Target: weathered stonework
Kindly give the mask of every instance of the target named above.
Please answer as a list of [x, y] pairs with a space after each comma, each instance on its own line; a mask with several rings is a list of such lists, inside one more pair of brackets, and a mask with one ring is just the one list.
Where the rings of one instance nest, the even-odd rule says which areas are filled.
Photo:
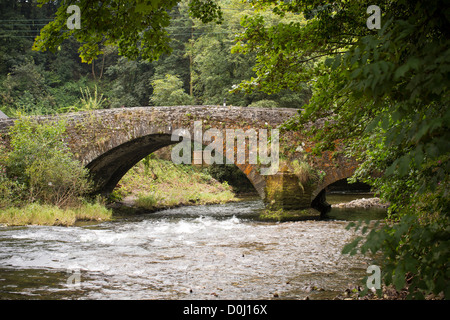
[[[271, 129], [279, 127], [282, 123], [296, 115], [299, 110], [280, 108], [276, 109], [211, 106], [176, 106], [172, 107], [142, 107], [99, 110], [35, 118], [39, 121], [52, 121], [63, 119], [67, 120], [67, 142], [73, 153], [91, 172], [97, 187], [97, 192], [107, 194], [111, 192], [126, 172], [147, 155], [161, 148], [177, 143], [171, 140], [172, 132], [177, 129], [187, 129], [194, 138], [194, 121], [202, 121], [203, 130], [214, 128], [225, 131], [225, 129]], [[325, 153], [320, 157], [313, 156], [310, 152], [312, 145], [300, 132], [284, 131], [280, 130], [280, 155], [291, 161], [295, 159], [307, 160], [315, 169], [324, 171], [324, 177], [307, 186], [300, 185], [297, 177], [293, 172], [283, 171], [271, 176], [262, 176], [258, 165], [250, 164], [236, 164], [246, 175], [268, 207], [279, 208], [288, 210], [310, 208], [313, 201], [325, 187], [334, 182], [352, 175], [356, 167], [356, 162], [345, 158], [336, 153]], [[0, 119], [0, 132], [7, 133], [8, 128], [14, 123], [14, 119]]]
[[298, 178], [296, 175], [290, 172], [278, 172], [277, 174], [268, 176], [266, 178], [266, 190], [265, 199], [268, 209], [275, 211], [280, 209], [289, 211], [293, 210], [306, 209], [311, 207], [311, 203], [310, 198], [311, 194], [311, 190], [301, 188]]

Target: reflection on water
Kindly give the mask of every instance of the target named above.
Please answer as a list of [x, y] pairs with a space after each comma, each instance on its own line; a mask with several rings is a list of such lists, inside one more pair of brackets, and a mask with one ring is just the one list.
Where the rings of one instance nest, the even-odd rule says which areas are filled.
[[362, 257], [350, 257], [341, 255], [342, 247], [353, 238], [352, 232], [345, 229], [347, 222], [337, 218], [321, 221], [304, 221], [280, 223], [260, 222], [256, 218], [263, 206], [261, 201], [246, 201], [221, 205], [186, 207], [167, 210], [120, 220], [92, 225], [69, 227], [32, 226], [23, 228], [0, 228], [0, 299], [250, 299], [302, 299], [307, 296], [313, 299], [333, 298], [349, 285], [356, 284], [364, 275], [369, 261]]

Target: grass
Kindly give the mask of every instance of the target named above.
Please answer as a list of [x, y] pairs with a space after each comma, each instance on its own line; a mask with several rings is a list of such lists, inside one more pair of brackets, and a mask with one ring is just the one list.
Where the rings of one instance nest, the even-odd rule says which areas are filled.
[[135, 204], [137, 207], [152, 210], [183, 205], [223, 203], [237, 200], [231, 187], [226, 183], [221, 183], [216, 180], [203, 169], [199, 167], [184, 165], [177, 165], [169, 161], [158, 159], [146, 159], [135, 166], [123, 177], [115, 191], [113, 197], [117, 199], [123, 199], [127, 197], [132, 197], [136, 199]]
[[57, 225], [68, 226], [73, 225], [76, 221], [85, 220], [90, 220], [101, 221], [108, 220], [112, 217], [112, 212], [102, 205], [97, 203], [92, 204], [87, 203], [71, 208], [59, 208], [58, 206], [35, 203], [32, 203], [22, 207], [11, 207], [0, 210], [0, 224], [4, 224], [8, 226], [33, 225]]
[[298, 178], [299, 182], [299, 186], [304, 190], [304, 186], [305, 186], [312, 180], [316, 179], [316, 175], [314, 171], [308, 163], [303, 161], [293, 160], [290, 164], [291, 169]]
[[139, 195], [135, 202], [135, 205], [140, 208], [149, 209], [151, 210], [152, 209], [156, 208], [158, 203], [158, 199], [152, 194], [146, 194], [142, 195]]

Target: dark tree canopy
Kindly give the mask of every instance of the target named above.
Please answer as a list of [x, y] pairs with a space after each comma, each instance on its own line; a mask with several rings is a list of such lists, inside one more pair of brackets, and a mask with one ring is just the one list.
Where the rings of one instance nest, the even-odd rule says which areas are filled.
[[[43, 51], [47, 49], [56, 50], [64, 40], [72, 36], [82, 45], [79, 50], [80, 55], [83, 61], [90, 62], [102, 53], [100, 47], [107, 45], [113, 45], [117, 46], [121, 55], [133, 60], [142, 57], [149, 60], [155, 60], [162, 54], [166, 54], [171, 52], [169, 33], [164, 29], [170, 25], [170, 10], [180, 1], [176, 0], [153, 0], [149, 1], [135, 0], [127, 1], [113, 0], [93, 2], [86, 0], [78, 1], [64, 0], [60, 2], [55, 19], [43, 28], [39, 37], [35, 40], [34, 49]], [[204, 22], [220, 21], [221, 17], [220, 7], [211, 0], [190, 0], [189, 5], [192, 16], [200, 19]], [[72, 5], [80, 7], [80, 28], [69, 28], [67, 23], [73, 12], [67, 9]], [[42, 5], [52, 2], [49, 0], [39, 0], [38, 2]]]

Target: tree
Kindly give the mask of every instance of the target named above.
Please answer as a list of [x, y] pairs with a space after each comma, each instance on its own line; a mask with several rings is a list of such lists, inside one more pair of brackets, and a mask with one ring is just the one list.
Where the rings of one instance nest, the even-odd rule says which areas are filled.
[[[313, 86], [313, 95], [311, 101], [299, 118], [288, 124], [285, 128], [303, 130], [316, 138], [316, 153], [326, 149], [334, 150], [336, 141], [340, 141], [362, 163], [354, 176], [372, 184], [382, 197], [391, 202], [390, 218], [398, 222], [369, 233], [361, 250], [365, 252], [382, 252], [384, 256], [384, 278], [387, 284], [394, 283], [398, 289], [405, 285], [405, 274], [413, 274], [409, 287], [414, 298], [423, 294], [444, 292], [446, 298], [450, 298], [449, 249], [449, 225], [450, 115], [448, 90], [450, 75], [450, 24], [445, 1], [377, 1], [381, 13], [381, 29], [369, 29], [366, 24], [369, 1], [296, 1], [252, 0], [256, 8], [270, 10], [282, 16], [290, 13], [302, 15], [308, 20], [267, 27], [262, 16], [247, 17], [243, 22], [246, 31], [241, 34], [235, 50], [244, 53], [257, 52], [256, 77], [242, 83], [236, 90], [252, 91], [256, 88], [269, 92], [276, 92], [283, 88], [295, 89], [298, 84], [305, 81]], [[327, 118], [323, 127], [307, 127], [305, 124], [320, 118]], [[356, 241], [344, 251], [357, 252]]]
[[192, 104], [193, 98], [186, 93], [185, 93], [182, 87], [182, 81], [176, 76], [171, 75], [167, 74], [164, 79], [160, 79], [152, 81], [153, 90], [153, 94], [151, 97], [150, 101], [153, 105], [160, 106], [164, 106], [187, 105]]
[[75, 160], [68, 146], [64, 141], [66, 125], [64, 121], [44, 123], [39, 123], [28, 118], [18, 118], [9, 132], [11, 149], [4, 160], [8, 177], [18, 181], [28, 193], [27, 200], [32, 202], [39, 201], [60, 206], [72, 205], [79, 202], [79, 197], [90, 191], [91, 187], [88, 170], [79, 161]]
[[[155, 74], [154, 79], [158, 79], [162, 78], [167, 74], [177, 75], [183, 83], [183, 88], [193, 97], [192, 88], [192, 57], [187, 54], [186, 46], [194, 35], [194, 22], [192, 18], [189, 14], [189, 10], [188, 1], [184, 0], [179, 2], [175, 8], [170, 12], [171, 20], [170, 26], [167, 29], [171, 40], [170, 45], [172, 49], [170, 54], [164, 54], [160, 56], [158, 60], [154, 61], [153, 64], [155, 67]], [[199, 30], [195, 30], [197, 34]]]
[[[156, 0], [146, 1], [140, 0], [124, 1], [114, 0], [102, 1], [95, 4], [88, 0], [76, 1], [67, 1], [61, 2], [54, 20], [41, 29], [41, 34], [35, 39], [34, 50], [44, 51], [48, 49], [55, 51], [64, 40], [72, 36], [81, 44], [79, 50], [80, 56], [84, 62], [91, 62], [102, 52], [100, 47], [111, 45], [118, 46], [119, 54], [134, 60], [140, 57], [150, 60], [155, 60], [162, 54], [171, 53], [170, 38], [166, 29], [170, 23], [170, 10], [177, 5], [178, 0]], [[220, 21], [221, 17], [220, 7], [212, 0], [190, 0], [189, 5], [191, 14], [204, 22], [215, 21]], [[67, 13], [70, 5], [77, 5], [80, 10], [80, 28], [69, 29], [66, 22], [72, 13]], [[40, 5], [49, 4], [52, 0], [39, 0]]]
[[139, 59], [135, 61], [128, 60], [124, 57], [120, 57], [117, 62], [107, 67], [105, 74], [105, 87], [109, 87], [108, 97], [112, 107], [118, 107], [125, 106], [130, 107], [147, 105], [151, 94], [152, 94], [151, 80], [154, 75], [154, 66], [149, 62]]
[[[278, 106], [300, 108], [309, 98], [309, 91], [304, 83], [299, 84], [296, 91], [286, 89], [279, 93], [269, 94], [261, 91], [245, 92], [236, 90], [231, 93], [232, 89], [245, 79], [255, 76], [253, 69], [256, 63], [256, 54], [252, 52], [245, 55], [237, 51], [231, 52], [236, 39], [236, 35], [241, 33], [245, 30], [240, 24], [241, 19], [247, 16], [254, 16], [255, 13], [251, 5], [241, 1], [222, 1], [224, 22], [219, 25], [210, 23], [206, 25], [195, 22], [194, 27], [196, 31], [195, 39], [191, 39], [187, 47], [187, 53], [192, 59], [192, 75], [194, 94], [204, 104], [222, 104], [225, 97], [228, 104], [243, 106], [247, 106], [254, 102], [265, 99], [275, 100]], [[300, 17], [292, 15], [282, 18], [270, 12], [264, 12], [265, 26], [277, 25], [281, 21], [298, 21]]]

